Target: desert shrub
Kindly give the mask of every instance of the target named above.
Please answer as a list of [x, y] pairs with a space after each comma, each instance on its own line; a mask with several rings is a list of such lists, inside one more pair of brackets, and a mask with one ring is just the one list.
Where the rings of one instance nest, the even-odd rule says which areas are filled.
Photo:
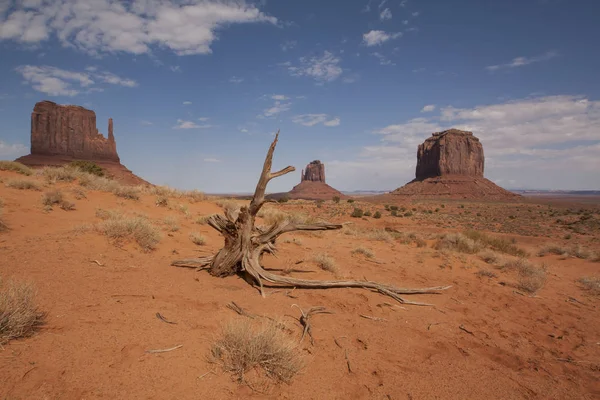
[[212, 216], [210, 215], [204, 215], [202, 216], [198, 216], [195, 220], [194, 222], [197, 224], [201, 225], [205, 225], [208, 223], [208, 219]]
[[318, 267], [325, 271], [328, 271], [333, 273], [337, 273], [338, 269], [334, 259], [325, 253], [317, 253], [311, 260], [316, 263]]
[[526, 257], [528, 254], [524, 250], [519, 248], [511, 241], [504, 238], [490, 236], [484, 233], [473, 230], [468, 230], [464, 232], [465, 236], [479, 243], [483, 246], [488, 247], [496, 251], [507, 254], [519, 257]]
[[100, 177], [104, 176], [104, 169], [95, 163], [90, 161], [80, 160], [76, 160], [69, 163], [69, 166], [80, 171]]
[[518, 286], [520, 289], [532, 294], [535, 293], [544, 286], [546, 279], [546, 270], [545, 266], [540, 267], [535, 265], [528, 262], [521, 262], [518, 266]]
[[482, 245], [478, 242], [462, 234], [458, 233], [449, 233], [445, 234], [436, 242], [435, 247], [438, 250], [444, 250], [444, 249], [457, 251], [465, 253], [476, 253], [482, 249]]
[[118, 189], [121, 185], [117, 182], [113, 180], [109, 179], [105, 177], [100, 177], [90, 174], [82, 174], [79, 178], [79, 184], [84, 187], [88, 188], [90, 190], [96, 190], [106, 192], [113, 192]]
[[485, 250], [480, 252], [479, 251], [478, 255], [482, 260], [489, 264], [498, 264], [500, 263], [502, 259], [500, 255], [495, 252], [491, 250]]
[[354, 208], [353, 212], [351, 213], [351, 217], [357, 218], [361, 218], [364, 214], [363, 215], [363, 210], [359, 208]]
[[392, 235], [388, 232], [382, 229], [372, 229], [374, 230], [369, 230], [365, 232], [365, 237], [370, 240], [379, 241], [391, 242], [393, 238]]
[[175, 217], [172, 216], [168, 216], [164, 218], [163, 222], [169, 232], [175, 232], [180, 229], [178, 221], [179, 220]]
[[139, 200], [140, 195], [140, 191], [137, 187], [122, 185], [117, 185], [113, 190], [113, 192], [116, 196], [128, 199], [137, 200]]
[[145, 251], [154, 250], [160, 239], [160, 233], [146, 218], [140, 217], [131, 217], [119, 216], [118, 218], [108, 217], [101, 223], [96, 226], [97, 230], [109, 238], [119, 243], [123, 240], [132, 239]]
[[191, 201], [195, 203], [198, 202], [203, 201], [207, 198], [206, 197], [205, 193], [198, 190], [192, 190], [184, 193], [187, 198]]
[[70, 211], [75, 210], [75, 204], [66, 200], [62, 200], [59, 204], [60, 208], [66, 211]]
[[392, 210], [390, 214], [392, 216], [397, 217], [398, 215], [398, 211], [396, 210]]
[[54, 183], [58, 181], [71, 182], [78, 178], [81, 174], [79, 171], [73, 168], [65, 167], [46, 167], [38, 172], [49, 182]]
[[378, 219], [379, 219], [383, 216], [382, 215], [380, 211], [376, 211], [373, 215], [373, 218]]
[[6, 186], [12, 188], [22, 190], [34, 190], [38, 191], [41, 190], [41, 186], [38, 182], [30, 180], [22, 179], [16, 179], [14, 180], [9, 180], [6, 184]]
[[363, 255], [367, 258], [373, 258], [374, 256], [374, 254], [372, 250], [362, 247], [358, 247], [354, 249], [353, 249], [351, 253], [354, 254], [359, 254]]
[[427, 242], [423, 239], [421, 238], [417, 238], [415, 241], [416, 244], [418, 248], [426, 247], [427, 246]]
[[52, 190], [54, 191], [49, 191], [43, 194], [42, 197], [42, 204], [48, 206], [52, 206], [55, 204], [59, 204], [63, 199], [63, 195], [61, 191], [57, 190]]
[[222, 328], [219, 338], [212, 344], [210, 352], [210, 359], [214, 362], [221, 364], [224, 370], [233, 374], [239, 382], [244, 382], [244, 376], [248, 371], [260, 368], [269, 378], [288, 383], [300, 370], [303, 366], [303, 362], [297, 350], [297, 346], [279, 327], [277, 323], [269, 320], [262, 323], [253, 325], [249, 319], [237, 319], [229, 323]]
[[317, 200], [316, 203], [317, 208], [322, 208], [322, 206], [324, 202], [324, 200]]
[[348, 199], [347, 202], [348, 203], [352, 204], [353, 203], [356, 201], [353, 199]]
[[403, 244], [409, 244], [420, 239], [417, 236], [414, 232], [404, 232], [394, 231], [390, 233], [386, 232], [389, 235], [394, 239], [399, 241]]
[[237, 201], [230, 200], [224, 199], [226, 200], [220, 200], [216, 201], [216, 204], [224, 210], [224, 212], [235, 213], [240, 209], [240, 205]]
[[585, 290], [587, 290], [590, 294], [595, 295], [595, 296], [600, 295], [600, 278], [596, 277], [583, 277], [578, 280], [578, 281], [582, 286]]
[[497, 276], [497, 274], [492, 271], [481, 269], [483, 270], [480, 270], [475, 274], [479, 277], [496, 278]]
[[333, 200], [334, 203], [339, 204], [341, 199], [340, 196], [333, 196], [332, 200]]
[[393, 205], [388, 208], [393, 211], [398, 211], [399, 207], [395, 205]]
[[0, 345], [4, 344], [13, 339], [30, 336], [44, 324], [46, 314], [39, 310], [35, 300], [35, 289], [31, 284], [18, 282], [13, 280], [4, 281], [0, 277]]
[[569, 254], [575, 257], [582, 259], [592, 259], [596, 258], [596, 254], [588, 249], [580, 245], [575, 245], [569, 249]]
[[76, 199], [79, 200], [87, 198], [85, 190], [82, 189], [78, 187], [75, 187], [71, 189], [71, 191]]
[[206, 238], [197, 232], [192, 232], [189, 237], [192, 242], [197, 245], [204, 245], [206, 242]]
[[33, 171], [28, 167], [18, 162], [12, 161], [0, 161], [0, 170], [5, 171], [11, 171], [19, 173], [23, 175], [29, 176], [33, 174]]
[[368, 217], [372, 216], [372, 213], [370, 211], [366, 211], [362, 214], [366, 217]]
[[280, 203], [285, 203], [289, 202], [289, 196], [285, 195], [281, 197], [277, 200]]
[[384, 207], [385, 210], [388, 211], [390, 210], [390, 205], [387, 205], [387, 203]]
[[409, 211], [409, 212], [404, 213], [404, 217], [409, 217], [413, 216], [413, 213]]
[[163, 207], [167, 207], [168, 205], [168, 197], [164, 195], [158, 195], [155, 201], [156, 206]]
[[103, 220], [114, 219], [118, 219], [122, 217], [123, 215], [121, 211], [117, 210], [107, 210], [99, 208], [97, 208], [95, 213], [96, 217], [97, 217]]
[[564, 255], [568, 254], [568, 253], [567, 249], [557, 244], [548, 244], [543, 247], [538, 251], [537, 255], [540, 257], [550, 254], [559, 255]]
[[0, 200], [0, 232], [3, 232], [8, 230], [9, 229], [7, 224], [3, 221], [2, 214], [3, 211], [2, 210], [3, 203], [1, 199]]

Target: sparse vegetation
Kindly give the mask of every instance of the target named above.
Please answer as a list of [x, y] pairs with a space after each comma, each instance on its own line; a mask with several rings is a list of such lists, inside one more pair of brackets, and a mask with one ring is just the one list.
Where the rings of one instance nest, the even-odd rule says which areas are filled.
[[332, 258], [328, 255], [324, 253], [317, 253], [312, 259], [317, 265], [320, 268], [325, 271], [330, 271], [328, 272], [337, 273], [338, 271], [337, 266], [334, 259]]
[[163, 221], [168, 231], [173, 232], [179, 231], [180, 227], [179, 228], [179, 223], [177, 218], [172, 216], [166, 216]]
[[525, 260], [518, 263], [518, 286], [520, 289], [532, 294], [536, 293], [540, 289], [544, 286], [546, 279], [546, 266], [539, 267]]
[[57, 190], [52, 190], [54, 191], [49, 191], [43, 194], [42, 197], [42, 204], [48, 206], [52, 206], [56, 204], [59, 204], [63, 199], [63, 195], [61, 191]]
[[169, 202], [167, 201], [169, 200], [167, 196], [163, 195], [158, 195], [155, 201], [155, 205], [161, 207], [167, 207]]
[[59, 205], [61, 209], [65, 210], [66, 211], [70, 211], [75, 210], [75, 204], [66, 200], [62, 200]]
[[483, 270], [480, 270], [475, 274], [479, 277], [496, 278], [497, 276], [497, 274], [492, 271], [481, 269]]
[[11, 340], [19, 338], [31, 336], [36, 330], [44, 324], [46, 314], [38, 309], [35, 299], [35, 289], [31, 284], [19, 282], [12, 280], [5, 281], [0, 278], [0, 345], [4, 344]]
[[74, 168], [62, 167], [45, 167], [38, 172], [38, 173], [42, 175], [47, 181], [51, 183], [55, 183], [58, 181], [69, 182], [73, 181], [81, 176], [81, 172]]
[[75, 199], [79, 200], [87, 198], [86, 193], [83, 189], [78, 187], [75, 187], [71, 189], [71, 193], [72, 192]]
[[351, 217], [358, 218], [364, 217], [363, 216], [364, 214], [362, 209], [358, 208], [354, 208], [353, 212], [351, 213]]
[[427, 246], [427, 242], [423, 239], [421, 238], [417, 238], [416, 237], [415, 242], [418, 248], [426, 247]]
[[497, 253], [491, 250], [484, 250], [480, 252], [479, 251], [478, 255], [482, 260], [489, 264], [496, 265], [497, 265], [502, 262], [500, 261], [502, 260], [501, 256]]
[[366, 217], [368, 217], [372, 216], [372, 213], [370, 211], [366, 211], [362, 214]]
[[206, 240], [204, 236], [197, 232], [192, 232], [189, 237], [192, 242], [197, 245], [204, 245], [206, 242]]
[[373, 218], [378, 219], [379, 219], [383, 216], [382, 215], [380, 211], [376, 211], [373, 216]]
[[249, 371], [260, 367], [268, 377], [277, 381], [288, 382], [298, 373], [303, 366], [303, 362], [298, 353], [296, 344], [283, 332], [279, 329], [278, 324], [269, 320], [261, 324], [253, 325], [249, 319], [236, 319], [223, 327], [220, 336], [211, 347], [211, 360], [222, 365], [224, 370], [233, 374], [240, 383], [244, 382], [244, 376]]
[[351, 253], [354, 254], [358, 254], [363, 255], [367, 258], [374, 258], [374, 254], [372, 250], [362, 247], [358, 247], [354, 249], [353, 249]]
[[195, 220], [194, 222], [197, 224], [202, 225], [206, 225], [208, 222], [208, 217], [209, 219], [210, 215], [204, 215], [202, 216], [198, 216]]
[[140, 191], [137, 187], [131, 186], [121, 185], [117, 185], [113, 190], [113, 192], [116, 196], [128, 199], [137, 200], [139, 200], [140, 195]]
[[356, 201], [353, 199], [348, 199], [347, 202], [348, 203], [352, 204], [353, 203]]
[[90, 161], [80, 160], [76, 160], [69, 163], [69, 167], [76, 169], [83, 172], [101, 177], [104, 176], [104, 169], [95, 163]]
[[444, 250], [444, 249], [457, 251], [471, 254], [476, 253], [484, 247], [481, 244], [470, 238], [462, 234], [458, 233], [449, 233], [445, 234], [436, 242], [435, 247], [438, 250]]
[[155, 249], [160, 239], [160, 233], [147, 219], [139, 216], [129, 217], [131, 216], [125, 216], [118, 212], [101, 210], [97, 210], [96, 215], [105, 220], [101, 223], [96, 225], [96, 230], [118, 243], [127, 239], [132, 239], [145, 251], [149, 251]]
[[41, 185], [37, 182], [32, 180], [20, 179], [15, 179], [13, 180], [9, 180], [6, 184], [6, 186], [12, 188], [22, 190], [34, 190], [38, 191], [41, 190]]
[[333, 196], [332, 200], [333, 200], [334, 203], [339, 204], [341, 199], [340, 196]]
[[599, 296], [600, 294], [600, 278], [596, 277], [583, 277], [578, 280], [578, 281], [586, 291], [595, 296]]
[[18, 162], [12, 161], [0, 161], [0, 170], [5, 171], [11, 171], [19, 173], [23, 175], [29, 176], [33, 174], [33, 171], [28, 167]]
[[590, 260], [594, 261], [598, 259], [598, 254], [580, 245], [575, 245], [568, 247], [564, 247], [557, 244], [549, 244], [540, 249], [537, 254], [540, 258], [549, 254], [558, 255], [565, 257], [573, 257]]
[[289, 196], [285, 195], [281, 197], [277, 200], [280, 203], [285, 203], [289, 202]]

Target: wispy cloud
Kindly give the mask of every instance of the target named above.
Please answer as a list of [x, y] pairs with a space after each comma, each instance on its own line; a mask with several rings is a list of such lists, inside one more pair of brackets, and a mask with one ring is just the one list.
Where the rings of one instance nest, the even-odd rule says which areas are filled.
[[172, 129], [206, 129], [211, 128], [214, 126], [207, 124], [199, 125], [192, 121], [188, 121], [180, 119], [178, 119], [176, 125], [172, 127], [174, 128]]
[[288, 96], [277, 94], [275, 94], [270, 97], [274, 100], [278, 100], [281, 101], [288, 100], [289, 98]]
[[425, 105], [421, 110], [422, 113], [427, 112], [431, 112], [435, 110], [436, 108], [436, 106], [432, 104], [430, 105]]
[[508, 63], [488, 66], [486, 68], [488, 71], [493, 72], [502, 69], [506, 69], [520, 67], [536, 63], [550, 60], [558, 56], [559, 53], [555, 51], [549, 51], [541, 55], [532, 57], [515, 57], [512, 61]]
[[343, 71], [339, 64], [341, 63], [341, 59], [329, 51], [325, 51], [322, 56], [306, 57], [299, 58], [300, 65], [296, 66], [289, 62], [279, 64], [286, 67], [291, 76], [304, 76], [311, 77], [319, 83], [322, 84], [336, 80], [341, 75]]
[[392, 62], [392, 61], [382, 54], [378, 52], [373, 52], [375, 53], [371, 53], [371, 55], [379, 59], [380, 65], [396, 65], [396, 64]]
[[[90, 54], [125, 52], [136, 54], [150, 53], [153, 46], [168, 48], [178, 55], [203, 54], [211, 53], [211, 45], [216, 38], [216, 31], [224, 29], [232, 24], [253, 23], [263, 23], [278, 24], [277, 19], [262, 12], [254, 5], [243, 0], [233, 1], [207, 0], [168, 1], [158, 0], [140, 0], [128, 2], [108, 0], [98, 0], [87, 2], [68, 0], [29, 0], [13, 2], [13, 6], [5, 9], [0, 14], [0, 40], [10, 40], [26, 44], [36, 44], [47, 40], [52, 36], [56, 36], [63, 46], [76, 48]], [[11, 2], [2, 1], [2, 5], [10, 5]]]
[[292, 49], [297, 46], [297, 41], [286, 41], [280, 45], [281, 48], [284, 52]]
[[394, 33], [388, 33], [384, 31], [378, 30], [371, 30], [363, 35], [363, 43], [367, 46], [373, 46], [380, 45], [390, 40], [398, 38], [402, 36], [402, 33], [398, 32]]
[[306, 126], [312, 127], [318, 124], [322, 124], [328, 127], [334, 127], [340, 125], [341, 121], [339, 117], [332, 118], [325, 114], [303, 114], [301, 115], [297, 115], [292, 118], [292, 122]]
[[203, 161], [209, 163], [217, 163], [222, 161], [216, 158], [204, 158]]
[[28, 146], [19, 143], [15, 144], [9, 144], [1, 140], [0, 141], [0, 159], [12, 159], [28, 154], [30, 150]]
[[272, 106], [264, 110], [262, 114], [259, 115], [260, 118], [269, 118], [274, 117], [281, 113], [288, 111], [291, 107], [292, 102], [285, 102], [277, 100], [276, 100]]
[[145, 120], [140, 121], [140, 124], [146, 126], [154, 125], [153, 124], [153, 122]]
[[238, 84], [244, 81], [244, 78], [233, 76], [229, 79], [230, 84], [231, 83]]
[[392, 19], [392, 13], [390, 9], [388, 8], [387, 8], [380, 12], [380, 19], [381, 21], [390, 20]]
[[190, 101], [183, 101], [183, 103], [181, 104], [186, 105], [190, 105], [193, 103]]
[[24, 65], [16, 68], [17, 72], [22, 75], [26, 83], [30, 84], [37, 91], [53, 96], [67, 96], [71, 97], [83, 92], [103, 91], [104, 89], [97, 85], [97, 81], [108, 84], [129, 87], [134, 87], [138, 85], [136, 81], [126, 78], [122, 78], [112, 73], [105, 71], [100, 71], [95, 67], [86, 67], [85, 72], [71, 71], [49, 66], [40, 66]]
[[412, 15], [414, 17], [416, 17], [420, 15], [420, 12], [413, 12]]

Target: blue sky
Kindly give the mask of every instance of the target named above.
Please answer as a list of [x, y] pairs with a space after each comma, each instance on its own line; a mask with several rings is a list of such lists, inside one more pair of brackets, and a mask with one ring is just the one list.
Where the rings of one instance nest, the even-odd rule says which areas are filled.
[[593, 0], [451, 0], [326, 1], [126, 0], [0, 0], [0, 159], [11, 159], [28, 153], [31, 111], [35, 102], [46, 99], [62, 104], [79, 104], [97, 111], [99, 131], [106, 134], [107, 118], [113, 117], [118, 151], [124, 165], [153, 183], [212, 192], [241, 192], [253, 190], [273, 131], [282, 130], [273, 168], [294, 165], [299, 171], [271, 182], [270, 191], [285, 191], [299, 182], [300, 170], [313, 159], [324, 161], [329, 184], [341, 190], [391, 190], [413, 179], [418, 145], [434, 132], [453, 127], [472, 130], [485, 146], [485, 176], [507, 188], [568, 189], [600, 189], [600, 53], [598, 49], [600, 2]]

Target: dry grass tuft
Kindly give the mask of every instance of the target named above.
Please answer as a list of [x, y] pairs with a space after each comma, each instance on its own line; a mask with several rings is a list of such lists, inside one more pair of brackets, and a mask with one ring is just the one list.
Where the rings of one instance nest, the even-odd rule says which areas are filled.
[[325, 271], [328, 271], [333, 273], [337, 273], [338, 269], [334, 259], [325, 253], [318, 253], [311, 259], [316, 263], [318, 267]]
[[42, 197], [42, 204], [46, 206], [52, 206], [55, 204], [59, 204], [62, 200], [63, 202], [63, 195], [61, 191], [57, 190], [52, 190], [54, 191], [49, 191], [43, 194]]
[[169, 202], [169, 198], [167, 196], [163, 195], [158, 195], [155, 201], [156, 206], [163, 207], [167, 207]]
[[578, 280], [578, 282], [582, 285], [584, 289], [590, 292], [590, 294], [597, 296], [600, 295], [600, 278], [596, 277], [583, 277]]
[[66, 200], [62, 200], [59, 205], [61, 209], [65, 210], [66, 211], [70, 211], [75, 210], [75, 204]]
[[39, 191], [41, 190], [41, 186], [38, 182], [30, 180], [22, 179], [16, 179], [14, 180], [9, 180], [6, 184], [6, 186], [12, 188], [22, 190], [34, 190]]
[[44, 322], [46, 314], [39, 310], [35, 302], [35, 291], [33, 285], [26, 283], [21, 283], [11, 280], [5, 282], [0, 277], [0, 345], [14, 339], [31, 336]]
[[47, 181], [51, 183], [55, 183], [59, 181], [67, 182], [71, 182], [81, 177], [82, 172], [74, 168], [64, 167], [45, 167], [36, 173], [42, 175]]
[[2, 208], [0, 208], [0, 232], [4, 232], [9, 230], [8, 225], [3, 221], [2, 216]]
[[206, 199], [206, 195], [202, 192], [197, 190], [191, 190], [193, 191], [189, 191], [185, 192], [185, 197], [187, 197], [190, 201], [195, 203], [196, 202], [204, 201]]
[[540, 257], [542, 257], [549, 254], [558, 255], [565, 257], [575, 257], [577, 258], [595, 261], [598, 259], [598, 255], [594, 252], [580, 245], [581, 244], [574, 245], [568, 248], [561, 246], [557, 244], [548, 244], [539, 250], [537, 254]]
[[[132, 239], [145, 251], [149, 251], [155, 249], [161, 237], [158, 229], [151, 224], [147, 219], [139, 216], [133, 217], [128, 217], [118, 213], [103, 210], [101, 218], [105, 220], [96, 226], [96, 230], [118, 243], [126, 239]], [[96, 215], [99, 216], [97, 211]]]
[[489, 264], [496, 265], [500, 265], [503, 261], [502, 257], [497, 253], [491, 250], [484, 250], [480, 252], [479, 251], [478, 255], [482, 260]]
[[523, 258], [512, 260], [504, 264], [504, 268], [516, 269], [518, 276], [518, 288], [532, 294], [536, 293], [540, 289], [544, 286], [546, 279], [546, 266], [542, 265], [541, 267], [534, 264]]
[[139, 200], [140, 196], [140, 189], [134, 186], [118, 185], [112, 191], [116, 196], [128, 199], [137, 200]]
[[75, 187], [70, 190], [75, 198], [75, 199], [79, 200], [87, 198], [85, 190], [82, 190], [84, 189], [77, 187]]
[[353, 249], [351, 253], [354, 254], [361, 254], [365, 256], [367, 258], [374, 258], [374, 254], [372, 250], [362, 247], [358, 247], [354, 249]]
[[438, 250], [453, 250], [465, 253], [473, 254], [479, 252], [483, 247], [480, 243], [462, 234], [458, 233], [449, 233], [445, 234], [436, 242], [435, 247]]
[[248, 319], [237, 319], [224, 326], [220, 336], [211, 347], [211, 360], [220, 363], [225, 371], [230, 372], [241, 382], [245, 381], [244, 375], [252, 370], [261, 369], [268, 377], [280, 382], [289, 382], [300, 370], [303, 366], [303, 362], [297, 350], [296, 344], [272, 321], [267, 321], [260, 325], [252, 325]]
[[502, 253], [511, 255], [519, 257], [524, 257], [528, 256], [527, 252], [526, 252], [518, 247], [511, 241], [505, 238], [497, 237], [490, 236], [484, 233], [473, 230], [468, 230], [463, 233], [467, 237], [482, 245], [483, 246]]
[[527, 253], [505, 238], [493, 237], [478, 231], [468, 230], [463, 233], [451, 233], [445, 234], [439, 239], [435, 246], [437, 250], [446, 249], [466, 253], [473, 254], [487, 248], [503, 253], [520, 257], [526, 257]]
[[33, 174], [33, 170], [23, 164], [13, 161], [0, 161], [0, 170], [5, 171], [11, 171], [19, 173], [23, 175], [29, 176]]
[[192, 242], [197, 245], [204, 245], [206, 242], [206, 240], [204, 236], [197, 232], [192, 232], [189, 237]]
[[179, 223], [177, 218], [172, 216], [168, 216], [164, 218], [163, 222], [165, 226], [166, 226], [168, 231], [173, 232], [179, 231], [180, 228]]
[[497, 276], [497, 274], [492, 271], [481, 269], [483, 270], [480, 270], [475, 274], [479, 277], [496, 278]]
[[209, 217], [211, 217], [211, 215], [205, 215], [201, 216], [198, 216], [194, 222], [197, 224], [202, 225], [206, 225], [208, 222]]
[[568, 254], [568, 250], [564, 247], [561, 246], [557, 244], [548, 244], [543, 247], [538, 251], [537, 256], [542, 257], [549, 254], [558, 255], [566, 255]]

